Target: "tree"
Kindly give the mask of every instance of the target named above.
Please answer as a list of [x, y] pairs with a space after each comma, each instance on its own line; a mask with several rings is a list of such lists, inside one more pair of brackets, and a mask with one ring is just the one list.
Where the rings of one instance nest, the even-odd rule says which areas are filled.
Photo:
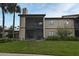
[[2, 33], [3, 31], [2, 35], [3, 39], [4, 37], [4, 32], [5, 20], [5, 12], [6, 14], [8, 10], [7, 9], [7, 3], [0, 3], [0, 7], [2, 10], [2, 14], [3, 22], [2, 20], [3, 25], [2, 23], [3, 29]]
[[7, 36], [8, 38], [12, 38], [13, 36], [12, 37], [12, 32], [13, 26], [10, 26], [9, 30], [8, 28], [8, 35]]
[[0, 38], [2, 38], [2, 26], [0, 26]]
[[20, 13], [21, 11], [20, 5], [19, 7], [17, 4], [18, 3], [9, 3], [8, 6], [9, 6], [8, 9], [10, 13], [13, 13], [13, 39], [14, 37], [14, 33], [15, 21], [15, 13]]

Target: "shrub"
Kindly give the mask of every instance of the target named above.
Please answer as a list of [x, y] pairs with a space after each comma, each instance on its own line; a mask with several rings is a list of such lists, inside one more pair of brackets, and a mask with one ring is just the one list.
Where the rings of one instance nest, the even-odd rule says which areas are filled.
[[64, 38], [64, 40], [69, 41], [79, 41], [79, 38], [77, 37], [70, 36], [72, 37], [68, 37]]
[[57, 35], [62, 38], [67, 37], [68, 37], [73, 33], [68, 30], [69, 29], [64, 28], [60, 29], [58, 27], [57, 31]]
[[53, 41], [79, 41], [79, 38], [71, 36], [72, 37], [60, 37], [54, 36], [50, 36], [46, 38], [46, 40]]
[[11, 42], [15, 40], [13, 39], [5, 38], [1, 38], [0, 41], [0, 43]]
[[54, 40], [52, 41], [56, 40], [60, 40], [59, 37], [55, 36], [49, 36], [45, 39], [48, 40]]

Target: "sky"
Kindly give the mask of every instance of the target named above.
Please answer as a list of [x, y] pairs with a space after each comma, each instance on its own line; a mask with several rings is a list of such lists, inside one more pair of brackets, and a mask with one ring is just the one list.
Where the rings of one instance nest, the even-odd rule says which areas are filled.
[[[45, 18], [46, 17], [60, 17], [64, 15], [70, 15], [75, 14], [79, 14], [79, 4], [77, 3], [18, 3], [18, 4], [21, 8], [21, 9], [23, 8], [27, 8], [28, 12], [28, 14], [46, 14]], [[13, 24], [12, 20], [13, 22], [13, 14], [8, 13], [6, 14], [5, 15], [5, 24], [8, 28], [9, 27]], [[18, 13], [16, 13], [16, 17], [15, 26], [19, 26], [20, 20], [19, 22], [20, 18], [20, 16], [19, 18]], [[0, 8], [0, 24], [2, 27], [2, 12]]]

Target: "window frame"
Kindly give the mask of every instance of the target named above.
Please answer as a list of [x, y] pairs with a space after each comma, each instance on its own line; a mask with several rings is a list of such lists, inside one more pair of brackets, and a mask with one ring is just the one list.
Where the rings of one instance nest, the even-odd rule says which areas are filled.
[[49, 31], [51, 32], [48, 32], [48, 36], [54, 36], [54, 32], [53, 31]]
[[54, 22], [55, 21], [51, 20], [50, 19], [49, 24], [54, 24]]

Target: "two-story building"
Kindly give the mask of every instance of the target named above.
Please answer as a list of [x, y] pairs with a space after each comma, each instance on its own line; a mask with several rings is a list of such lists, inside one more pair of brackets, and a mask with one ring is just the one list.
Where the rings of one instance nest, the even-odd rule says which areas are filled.
[[47, 38], [48, 36], [52, 36], [56, 35], [57, 31], [58, 28], [62, 30], [62, 28], [67, 27], [65, 28], [72, 32], [71, 35], [72, 36], [77, 36], [78, 38], [79, 34], [79, 15], [78, 14], [76, 15], [70, 15], [64, 16], [57, 18], [59, 17], [55, 18], [57, 17], [53, 18], [55, 17], [50, 18], [46, 18], [45, 15], [46, 14], [28, 14], [26, 10], [27, 9], [24, 9], [22, 14], [19, 14], [20, 18], [20, 23], [19, 38], [21, 39], [25, 39], [30, 38], [28, 39], [32, 38], [36, 39]]

